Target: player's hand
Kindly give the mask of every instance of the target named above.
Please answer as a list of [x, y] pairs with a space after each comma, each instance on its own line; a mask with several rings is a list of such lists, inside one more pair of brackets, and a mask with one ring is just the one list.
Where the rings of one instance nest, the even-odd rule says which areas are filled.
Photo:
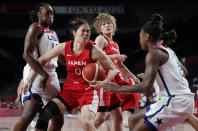
[[42, 74], [40, 81], [40, 87], [44, 89], [43, 90], [46, 88], [46, 84], [49, 77], [49, 74], [47, 73], [43, 75]]
[[106, 83], [105, 81], [91, 81], [90, 86], [94, 87], [96, 89], [102, 88]]
[[23, 92], [25, 92], [29, 90], [30, 90], [31, 87], [33, 82], [31, 79], [27, 79], [26, 81], [22, 86], [20, 90]]
[[143, 79], [144, 77], [144, 73], [139, 73], [141, 74], [137, 74], [137, 77]]
[[118, 85], [112, 82], [108, 82], [103, 85], [104, 91], [113, 92], [120, 92], [120, 88], [121, 89], [123, 88]]
[[121, 54], [117, 56], [117, 58], [120, 62], [124, 62], [127, 58], [128, 57], [124, 54]]
[[141, 83], [140, 82], [140, 81], [135, 75], [132, 79], [134, 80], [135, 84]]

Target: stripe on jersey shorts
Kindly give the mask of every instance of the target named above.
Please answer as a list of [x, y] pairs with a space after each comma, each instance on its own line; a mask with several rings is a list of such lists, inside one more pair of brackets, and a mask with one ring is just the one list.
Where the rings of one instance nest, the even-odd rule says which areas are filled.
[[[46, 69], [49, 75], [49, 77], [46, 84], [46, 87], [43, 91], [43, 88], [40, 88], [40, 83], [41, 75], [37, 75], [35, 79], [32, 84], [32, 86], [30, 90], [23, 93], [22, 94], [21, 99], [22, 97], [22, 103], [26, 100], [30, 99], [31, 95], [32, 96], [36, 98], [41, 99], [44, 105], [45, 105], [61, 91], [60, 87], [57, 74], [55, 71], [55, 69], [50, 69], [48, 70]], [[24, 82], [26, 82], [30, 71], [31, 71], [31, 69], [29, 65], [24, 66], [23, 77]]]
[[146, 114], [141, 117], [145, 119], [144, 122], [145, 124], [153, 130], [166, 130], [170, 129], [177, 124], [184, 121], [186, 119], [191, 115], [193, 114], [194, 106], [194, 96], [190, 95], [173, 95], [169, 97], [168, 96], [160, 97], [161, 99], [155, 103], [150, 105], [146, 107]]

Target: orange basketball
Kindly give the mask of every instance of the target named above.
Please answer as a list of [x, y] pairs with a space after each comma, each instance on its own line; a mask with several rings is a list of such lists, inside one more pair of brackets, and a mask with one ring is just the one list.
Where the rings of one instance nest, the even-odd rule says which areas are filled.
[[87, 81], [89, 83], [94, 80], [95, 81], [100, 81], [104, 80], [105, 75], [105, 71], [103, 67], [101, 67], [103, 66], [97, 63], [91, 63], [87, 65], [83, 68], [82, 75], [85, 81]]

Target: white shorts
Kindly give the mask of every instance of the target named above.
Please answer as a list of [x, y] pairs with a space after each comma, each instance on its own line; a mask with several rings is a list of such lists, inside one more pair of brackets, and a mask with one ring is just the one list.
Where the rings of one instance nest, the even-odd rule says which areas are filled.
[[155, 103], [151, 105], [146, 107], [146, 111], [147, 113], [141, 118], [145, 118], [144, 123], [148, 126], [153, 130], [165, 131], [169, 130], [174, 126], [180, 122], [184, 121], [186, 119], [191, 115], [193, 114], [194, 108], [194, 96], [192, 95], [177, 95], [179, 96], [169, 97], [162, 97], [161, 100], [160, 100]]
[[[38, 98], [42, 100], [43, 104], [45, 105], [61, 91], [58, 79], [57, 74], [55, 71], [55, 69], [51, 69], [53, 70], [46, 70], [48, 73], [49, 74], [49, 78], [46, 84], [46, 87], [43, 91], [43, 88], [40, 88], [40, 81], [41, 75], [38, 74], [32, 84], [32, 86], [30, 90], [23, 93], [22, 96], [22, 103], [26, 100], [30, 98], [30, 96], [33, 96]], [[29, 65], [26, 65], [24, 68], [23, 74], [23, 78], [24, 82], [25, 82], [28, 76], [31, 69]]]

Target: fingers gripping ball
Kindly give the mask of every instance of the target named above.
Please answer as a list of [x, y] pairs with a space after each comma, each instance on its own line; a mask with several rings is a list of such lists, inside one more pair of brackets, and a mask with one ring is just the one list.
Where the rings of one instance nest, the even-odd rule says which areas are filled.
[[97, 63], [92, 63], [87, 65], [83, 68], [82, 75], [83, 77], [86, 82], [90, 83], [92, 81], [100, 81], [104, 80], [105, 75], [105, 71], [103, 67], [101, 67], [103, 66]]

